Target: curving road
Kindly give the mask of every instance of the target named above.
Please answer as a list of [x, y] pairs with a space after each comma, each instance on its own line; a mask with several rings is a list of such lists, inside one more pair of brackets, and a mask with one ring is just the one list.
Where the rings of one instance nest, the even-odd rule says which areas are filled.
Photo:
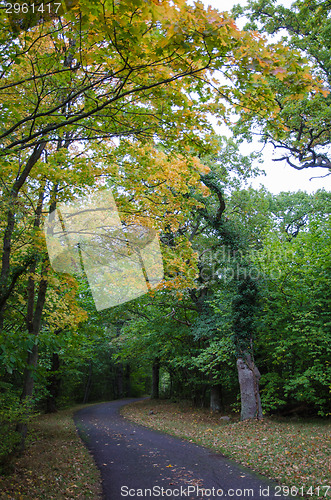
[[80, 435], [95, 459], [97, 466], [101, 470], [104, 500], [141, 499], [162, 499], [213, 500], [222, 498], [231, 499], [273, 499], [278, 500], [282, 499], [281, 488], [267, 479], [245, 468], [222, 456], [202, 447], [138, 425], [125, 420], [119, 413], [119, 408], [137, 399], [126, 399], [90, 406], [75, 413], [75, 422]]

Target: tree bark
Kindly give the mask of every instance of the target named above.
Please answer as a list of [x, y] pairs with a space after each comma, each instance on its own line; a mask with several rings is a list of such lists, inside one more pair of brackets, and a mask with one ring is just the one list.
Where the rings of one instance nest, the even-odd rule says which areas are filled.
[[48, 394], [46, 401], [46, 413], [57, 413], [57, 407], [56, 400], [59, 394], [60, 384], [60, 380], [59, 376], [58, 371], [60, 367], [60, 361], [58, 353], [52, 353], [52, 362], [51, 373], [47, 387]]
[[129, 364], [127, 364], [125, 368], [124, 379], [124, 396], [126, 397], [130, 397], [131, 393], [131, 368]]
[[84, 395], [83, 402], [83, 404], [86, 404], [88, 401], [89, 396], [92, 382], [92, 362], [93, 361], [89, 360], [89, 367], [87, 383], [86, 383]]
[[[23, 403], [33, 397], [34, 381], [34, 374], [38, 361], [38, 345], [36, 342], [37, 337], [38, 337], [41, 325], [41, 320], [47, 289], [47, 279], [42, 277], [39, 287], [37, 301], [31, 326], [31, 333], [29, 327], [29, 332], [34, 335], [34, 343], [30, 352], [28, 352], [27, 365], [24, 371], [24, 377], [23, 388], [21, 396], [21, 402]], [[21, 435], [20, 449], [22, 452], [25, 446], [25, 441], [27, 433], [27, 422], [22, 422], [17, 425], [16, 429]], [[44, 269], [43, 276], [47, 272]]]
[[[38, 349], [37, 338], [40, 332], [42, 315], [45, 302], [48, 282], [47, 279], [48, 265], [47, 256], [43, 261], [41, 271], [41, 277], [38, 290], [37, 299], [35, 301], [36, 289], [36, 281], [34, 275], [36, 271], [38, 259], [36, 255], [30, 269], [30, 275], [28, 279], [27, 290], [27, 315], [26, 319], [28, 332], [34, 340], [33, 346], [27, 357], [27, 364], [24, 373], [23, 387], [21, 397], [21, 401], [23, 404], [31, 399], [33, 395], [34, 385], [34, 373], [37, 367], [38, 361]], [[43, 183], [40, 189], [34, 224], [35, 229], [39, 227], [41, 222], [41, 218], [44, 196], [45, 183]], [[21, 435], [20, 449], [23, 450], [25, 445], [25, 440], [27, 432], [27, 422], [20, 422], [17, 426], [17, 430]]]
[[159, 358], [155, 358], [152, 367], [152, 391], [151, 398], [154, 399], [159, 399], [159, 378], [160, 366], [160, 362]]
[[259, 385], [260, 373], [252, 359], [250, 354], [246, 352], [243, 356], [237, 359], [237, 366], [241, 397], [241, 420], [254, 419], [254, 418], [259, 419], [263, 418], [262, 409], [259, 391]]
[[172, 371], [169, 372], [170, 380], [169, 397], [172, 398], [173, 396], [173, 391], [174, 393], [173, 388], [174, 384], [173, 382], [174, 378], [173, 373]]
[[116, 383], [115, 385], [116, 391], [115, 398], [118, 399], [122, 398], [124, 394], [123, 393], [123, 365], [122, 363], [118, 363], [116, 366], [116, 372], [115, 370], [116, 376], [115, 374], [116, 379]]
[[222, 389], [220, 384], [213, 386], [211, 386], [210, 391], [210, 408], [212, 412], [220, 412], [222, 407], [221, 391]]
[[[24, 265], [20, 267], [12, 277], [12, 281], [10, 278], [11, 265], [10, 261], [12, 249], [12, 239], [16, 220], [15, 219], [15, 204], [20, 190], [25, 182], [33, 167], [39, 159], [46, 146], [46, 142], [44, 141], [36, 146], [20, 175], [18, 175], [10, 190], [8, 201], [8, 208], [6, 226], [4, 233], [1, 264], [0, 281], [0, 330], [3, 326], [3, 315], [6, 303], [13, 290], [19, 275], [25, 271], [26, 266]], [[42, 205], [44, 193], [44, 186], [42, 186], [41, 195], [38, 202], [36, 220], [40, 220], [41, 209], [39, 213], [40, 200]]]

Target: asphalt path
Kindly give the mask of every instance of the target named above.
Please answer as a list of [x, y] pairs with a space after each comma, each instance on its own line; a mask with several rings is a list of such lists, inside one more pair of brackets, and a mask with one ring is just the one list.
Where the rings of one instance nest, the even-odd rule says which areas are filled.
[[141, 499], [166, 499], [213, 500], [222, 498], [231, 499], [251, 499], [255, 500], [270, 499], [279, 500], [283, 498], [281, 487], [265, 478], [210, 450], [194, 444], [133, 423], [123, 418], [119, 413], [120, 408], [137, 399], [125, 399], [87, 407], [75, 413], [75, 421], [79, 434], [92, 454], [101, 472], [104, 500]]

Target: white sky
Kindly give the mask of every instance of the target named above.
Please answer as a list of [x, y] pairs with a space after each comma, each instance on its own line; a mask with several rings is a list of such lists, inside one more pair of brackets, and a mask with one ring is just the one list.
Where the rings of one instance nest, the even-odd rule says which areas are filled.
[[[266, 171], [267, 176], [260, 176], [249, 182], [254, 188], [258, 188], [261, 183], [271, 192], [276, 193], [283, 191], [293, 191], [304, 190], [311, 193], [320, 188], [324, 188], [331, 192], [331, 175], [325, 178], [317, 177], [322, 176], [328, 173], [327, 169], [317, 168], [312, 169], [307, 169], [299, 171], [287, 165], [285, 161], [281, 162], [275, 162], [271, 159], [277, 157], [272, 146], [267, 145], [263, 150], [263, 163], [259, 166]], [[202, 0], [205, 6], [209, 5], [221, 11], [231, 10], [234, 4], [239, 4], [243, 6], [247, 4], [246, 0]], [[260, 151], [263, 146], [260, 142], [254, 142], [241, 148], [242, 154], [248, 154], [255, 150]], [[278, 0], [278, 2], [289, 8], [292, 3], [292, 0]], [[221, 132], [224, 136], [224, 131]]]

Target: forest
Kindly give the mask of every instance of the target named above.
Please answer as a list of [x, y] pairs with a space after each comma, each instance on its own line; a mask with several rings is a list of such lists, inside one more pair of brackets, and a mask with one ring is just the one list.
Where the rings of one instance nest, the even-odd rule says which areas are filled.
[[[298, 171], [321, 168], [330, 176], [331, 110], [331, 25], [329, 0], [297, 0], [289, 9], [269, 0], [250, 1], [245, 9], [238, 6], [230, 13], [179, 0], [68, 0], [32, 9], [33, 2], [0, 5], [0, 59], [0, 214], [1, 264], [0, 291], [0, 465], [17, 449], [23, 450], [31, 419], [76, 404], [147, 395], [179, 401], [187, 400], [200, 409], [239, 414], [242, 420], [261, 419], [263, 415], [326, 417], [331, 415], [331, 255], [331, 194], [326, 190], [271, 193], [265, 188], [254, 189], [247, 184], [262, 168], [260, 149], [270, 143], [276, 152], [274, 168], [285, 163]], [[146, 294], [120, 258], [137, 265], [146, 257], [142, 270]], [[163, 271], [147, 272], [158, 260], [143, 250], [154, 242], [154, 252], [160, 252]], [[258, 137], [260, 142], [257, 152], [244, 156], [240, 146]], [[99, 265], [117, 291], [102, 289], [97, 277]], [[228, 135], [219, 135], [211, 123], [228, 127]], [[57, 251], [50, 243], [56, 227], [59, 231]], [[246, 16], [246, 28], [238, 29], [237, 20]], [[74, 211], [86, 214], [75, 225]]]

